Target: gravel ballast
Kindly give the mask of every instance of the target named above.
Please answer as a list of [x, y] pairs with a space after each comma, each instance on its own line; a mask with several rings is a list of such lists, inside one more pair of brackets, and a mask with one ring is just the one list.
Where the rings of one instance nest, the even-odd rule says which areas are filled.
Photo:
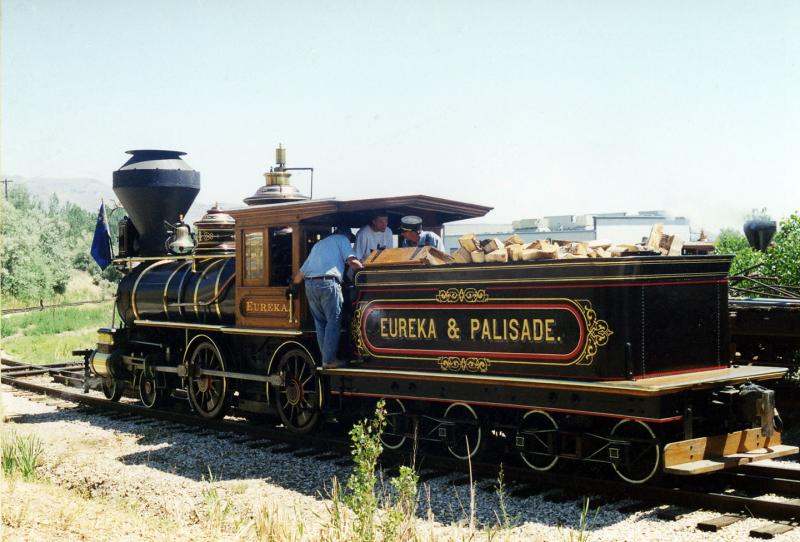
[[[294, 524], [303, 524], [304, 539], [314, 540], [328, 519], [330, 486], [334, 476], [344, 484], [351, 468], [330, 461], [273, 452], [168, 423], [119, 420], [74, 408], [62, 409], [2, 385], [3, 433], [34, 434], [43, 442], [44, 451], [38, 478], [88, 502], [76, 516], [87, 515], [87, 521], [73, 520], [82, 530], [67, 530], [68, 535], [59, 540], [162, 539], [165, 532], [176, 540], [248, 539], [245, 527], [257, 511], [265, 507]], [[581, 500], [557, 503], [546, 500], [541, 494], [522, 498], [506, 495], [507, 511], [515, 527], [498, 533], [484, 528], [496, 524], [500, 513], [498, 500], [491, 483], [481, 482], [475, 496], [476, 519], [483, 527], [476, 539], [493, 536], [503, 540], [574, 540], [582, 508]], [[697, 522], [720, 516], [715, 512], [696, 511], [673, 521], [658, 520], [654, 508], [631, 513], [618, 512], [624, 501], [605, 505], [589, 513], [589, 541], [687, 540], [747, 540], [750, 530], [766, 523], [759, 519], [745, 519], [714, 534], [697, 531]], [[471, 538], [468, 528], [469, 486], [452, 483], [463, 475], [457, 474], [431, 480], [420, 487], [420, 531], [438, 540], [465, 540]], [[39, 538], [29, 524], [9, 520], [10, 511], [21, 515], [19, 501], [3, 499], [3, 519], [7, 540]], [[100, 522], [92, 529], [103, 507], [127, 507], [137, 522], [122, 515], [119, 529], [111, 532]], [[25, 500], [26, 485], [3, 485], [3, 491]], [[778, 536], [777, 540], [800, 540], [800, 529]]]

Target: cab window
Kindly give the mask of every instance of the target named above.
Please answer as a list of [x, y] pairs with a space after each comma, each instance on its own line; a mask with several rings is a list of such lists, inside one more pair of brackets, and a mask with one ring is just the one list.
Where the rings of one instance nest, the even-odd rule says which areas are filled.
[[264, 232], [260, 230], [254, 231], [244, 231], [244, 282], [254, 282], [264, 280]]
[[279, 226], [268, 228], [270, 246], [269, 251], [269, 270], [270, 278], [269, 285], [282, 287], [287, 285], [291, 281], [292, 273], [292, 244], [293, 228], [288, 226]]

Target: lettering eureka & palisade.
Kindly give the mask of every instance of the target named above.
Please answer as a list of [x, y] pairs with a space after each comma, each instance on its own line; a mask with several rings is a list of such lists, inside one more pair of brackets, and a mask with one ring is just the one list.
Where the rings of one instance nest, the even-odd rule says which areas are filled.
[[[511, 342], [534, 343], [561, 343], [561, 338], [557, 335], [556, 320], [551, 318], [469, 318], [466, 338], [473, 341]], [[461, 340], [463, 333], [457, 321], [453, 318], [449, 318], [446, 324], [446, 329], [440, 329], [435, 318], [379, 317], [379, 331], [382, 339], [436, 340], [446, 337], [452, 340]]]

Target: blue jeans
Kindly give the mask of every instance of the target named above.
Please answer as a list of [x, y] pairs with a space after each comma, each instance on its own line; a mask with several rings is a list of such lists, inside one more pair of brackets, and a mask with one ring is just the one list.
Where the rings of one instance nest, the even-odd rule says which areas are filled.
[[314, 321], [318, 344], [322, 357], [322, 363], [326, 364], [336, 360], [338, 345], [340, 337], [340, 329], [343, 300], [342, 290], [340, 284], [333, 280], [305, 280], [305, 292]]

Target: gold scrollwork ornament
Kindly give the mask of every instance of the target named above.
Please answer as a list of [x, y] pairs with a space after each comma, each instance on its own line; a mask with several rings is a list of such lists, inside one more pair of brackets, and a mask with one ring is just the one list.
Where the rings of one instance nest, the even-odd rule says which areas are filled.
[[485, 289], [465, 288], [451, 288], [444, 290], [439, 290], [436, 296], [435, 300], [440, 303], [484, 303], [489, 300], [489, 296]]
[[587, 345], [582, 355], [577, 363], [581, 365], [591, 365], [601, 346], [605, 346], [614, 332], [610, 328], [608, 323], [604, 320], [598, 318], [596, 312], [589, 301], [582, 299], [579, 303], [579, 307], [585, 319], [587, 334]]
[[487, 373], [491, 364], [489, 358], [468, 357], [447, 356], [438, 358], [438, 363], [441, 370], [446, 371], [454, 371], [483, 373]]

